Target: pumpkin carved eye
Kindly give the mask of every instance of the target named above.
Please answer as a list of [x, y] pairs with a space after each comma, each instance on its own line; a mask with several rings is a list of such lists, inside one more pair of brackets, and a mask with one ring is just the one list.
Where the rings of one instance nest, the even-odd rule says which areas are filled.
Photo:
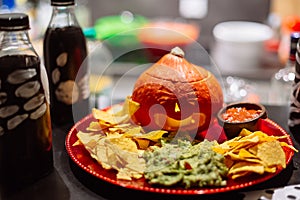
[[180, 109], [178, 103], [176, 101], [174, 111], [176, 112], [180, 112]]

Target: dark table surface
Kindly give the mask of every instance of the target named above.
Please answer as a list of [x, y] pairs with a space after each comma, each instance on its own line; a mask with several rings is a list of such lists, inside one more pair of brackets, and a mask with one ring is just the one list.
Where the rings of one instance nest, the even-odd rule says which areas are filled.
[[[263, 193], [272, 193], [272, 189], [289, 185], [300, 184], [300, 171], [299, 167], [300, 163], [300, 158], [299, 153], [295, 153], [292, 162], [279, 174], [268, 181], [240, 190], [213, 195], [196, 195], [192, 196], [170, 195], [151, 193], [127, 189], [120, 186], [113, 185], [98, 179], [85, 172], [75, 164], [69, 158], [65, 148], [65, 138], [68, 132], [69, 127], [58, 128], [54, 126], [53, 131], [54, 168], [54, 171], [49, 175], [33, 184], [26, 187], [13, 195], [10, 199], [14, 200], [25, 199], [36, 200], [34, 199], [53, 200], [65, 200], [69, 199], [74, 200], [113, 199], [139, 199], [143, 200], [150, 199], [217, 199], [233, 199], [237, 200], [242, 199], [253, 199], [253, 194], [258, 195], [263, 195]], [[287, 107], [277, 106], [266, 106], [269, 118], [281, 126], [288, 132], [289, 132], [287, 125], [288, 109]], [[300, 149], [299, 145], [295, 142], [294, 144], [297, 149]]]

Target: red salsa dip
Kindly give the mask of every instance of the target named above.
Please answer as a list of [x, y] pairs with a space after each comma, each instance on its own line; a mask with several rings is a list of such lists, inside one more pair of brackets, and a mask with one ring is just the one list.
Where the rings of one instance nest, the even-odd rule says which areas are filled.
[[248, 110], [244, 107], [233, 107], [228, 109], [222, 114], [222, 118], [227, 122], [235, 122], [235, 123], [248, 121], [258, 117], [262, 112], [262, 110], [258, 110], [250, 109]]

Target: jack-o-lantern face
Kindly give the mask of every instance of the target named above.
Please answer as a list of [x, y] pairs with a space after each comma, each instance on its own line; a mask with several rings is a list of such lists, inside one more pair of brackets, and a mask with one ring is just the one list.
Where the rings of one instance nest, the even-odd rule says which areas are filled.
[[163, 56], [160, 60], [145, 71], [138, 79], [135, 84], [132, 96], [132, 100], [138, 102], [140, 105], [139, 109], [135, 112], [132, 118], [134, 122], [140, 124], [147, 129], [162, 129], [170, 131], [175, 131], [179, 130], [188, 131], [197, 131], [206, 129], [210, 123], [211, 117], [222, 107], [223, 101], [223, 96], [221, 87], [214, 75], [202, 67], [193, 65], [183, 58], [183, 51], [176, 46], [170, 53]]

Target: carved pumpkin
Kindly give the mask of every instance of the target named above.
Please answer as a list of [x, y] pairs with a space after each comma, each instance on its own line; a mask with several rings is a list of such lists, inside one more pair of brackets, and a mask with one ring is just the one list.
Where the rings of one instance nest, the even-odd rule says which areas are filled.
[[140, 75], [134, 86], [132, 96], [132, 100], [138, 102], [140, 105], [139, 109], [133, 114], [132, 120], [136, 123], [141, 125], [146, 129], [162, 129], [170, 131], [176, 131], [180, 130], [187, 131], [200, 131], [208, 128], [212, 116], [222, 107], [223, 101], [223, 95], [222, 90], [218, 81], [212, 73], [202, 67], [193, 64], [187, 61], [184, 57], [184, 52], [176, 46], [171, 52], [165, 55], [159, 60]]

